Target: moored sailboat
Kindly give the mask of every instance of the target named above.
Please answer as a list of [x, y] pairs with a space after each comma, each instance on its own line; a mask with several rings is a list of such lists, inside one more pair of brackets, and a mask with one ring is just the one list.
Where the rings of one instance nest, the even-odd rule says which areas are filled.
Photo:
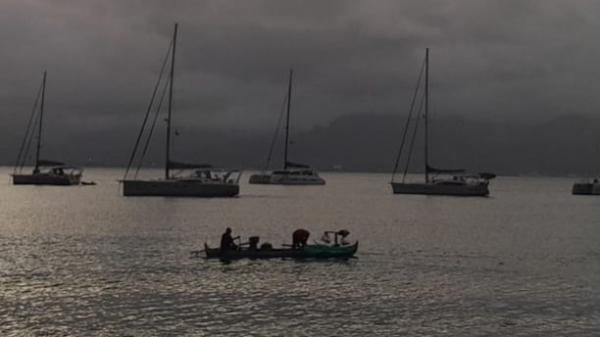
[[[249, 184], [262, 184], [285, 185], [324, 185], [325, 181], [316, 170], [308, 165], [291, 162], [288, 158], [289, 133], [290, 125], [290, 116], [293, 78], [293, 70], [290, 68], [289, 76], [287, 97], [286, 98], [286, 113], [285, 140], [283, 158], [283, 168], [279, 170], [267, 171], [273, 149], [273, 143], [270, 149], [265, 170], [259, 173], [252, 175], [249, 180]], [[276, 131], [278, 131], [280, 126], [278, 124]]]
[[[429, 135], [428, 124], [429, 100], [429, 49], [427, 48], [423, 67], [420, 73], [419, 80], [412, 100], [411, 107], [404, 131], [400, 148], [396, 160], [392, 176], [391, 184], [394, 194], [450, 195], [451, 196], [487, 196], [489, 193], [488, 185], [491, 178], [496, 176], [490, 173], [468, 174], [462, 169], [440, 169], [432, 167], [429, 162], [429, 144], [428, 139]], [[406, 178], [415, 138], [422, 108], [424, 109], [422, 116], [424, 127], [424, 182], [406, 182]], [[418, 109], [415, 123], [401, 182], [394, 181], [398, 168], [405, 144], [416, 102], [420, 92], [420, 85], [423, 74], [423, 68], [425, 73], [424, 87]]]
[[[152, 110], [157, 91], [161, 84], [162, 77], [168, 56], [163, 64], [154, 92], [131, 155], [123, 181], [123, 196], [162, 196], [185, 197], [231, 197], [239, 195], [239, 181], [241, 172], [237, 170], [214, 170], [210, 164], [194, 164], [178, 162], [171, 160], [171, 135], [173, 96], [173, 85], [175, 65], [176, 46], [178, 29], [178, 25], [176, 22], [169, 51], [170, 55], [170, 69], [168, 83], [168, 109], [166, 121], [166, 131], [165, 174], [163, 179], [138, 179], [137, 174], [141, 166], [159, 114], [162, 98], [158, 102], [152, 124], [147, 131], [145, 130], [149, 115]], [[144, 131], [146, 131], [146, 141], [143, 148], [138, 156], [138, 165], [132, 179], [128, 178], [128, 174], [136, 158]], [[163, 86], [163, 90], [167, 90], [167, 86]]]
[[[45, 103], [47, 71], [44, 71], [43, 76], [42, 83], [36, 99], [28, 125], [17, 157], [17, 161], [12, 175], [13, 185], [76, 185], [80, 184], [82, 173], [82, 169], [74, 167], [70, 167], [59, 161], [39, 159], [42, 147], [42, 140], [43, 122]], [[22, 173], [33, 137], [37, 138], [34, 167], [31, 173]], [[34, 136], [34, 130], [37, 126], [37, 136]], [[39, 113], [37, 108], [39, 100]]]
[[572, 187], [572, 195], [600, 195], [600, 182], [598, 178], [592, 178], [594, 179], [584, 180], [574, 183]]

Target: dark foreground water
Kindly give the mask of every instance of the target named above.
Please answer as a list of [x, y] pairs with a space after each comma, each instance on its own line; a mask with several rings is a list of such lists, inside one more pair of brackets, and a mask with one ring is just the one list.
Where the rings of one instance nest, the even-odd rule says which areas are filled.
[[[501, 178], [492, 182], [492, 197], [477, 199], [391, 195], [387, 175], [365, 174], [323, 174], [329, 183], [323, 187], [287, 187], [247, 185], [245, 175], [239, 199], [123, 198], [117, 183], [121, 170], [86, 170], [86, 180], [96, 180], [99, 186], [59, 187], [14, 187], [6, 174], [0, 185], [0, 336], [440, 336], [600, 336], [600, 197], [570, 196], [571, 179], [535, 178]], [[347, 228], [360, 243], [358, 258], [346, 262], [250, 261], [240, 261], [229, 264], [189, 257], [190, 250], [200, 249], [205, 240], [216, 245], [225, 226], [244, 236], [256, 235], [276, 245], [290, 241], [290, 232], [299, 227], [310, 229], [316, 239], [322, 230]]]

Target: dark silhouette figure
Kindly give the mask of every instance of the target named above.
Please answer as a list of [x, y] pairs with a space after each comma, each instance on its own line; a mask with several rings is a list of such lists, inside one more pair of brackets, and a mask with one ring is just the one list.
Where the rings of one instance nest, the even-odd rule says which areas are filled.
[[292, 248], [300, 248], [306, 246], [307, 244], [308, 239], [310, 235], [310, 232], [304, 229], [298, 229], [293, 232]]
[[248, 249], [251, 250], [258, 250], [258, 244], [260, 239], [259, 236], [250, 236], [248, 242]]
[[235, 250], [239, 247], [234, 243], [234, 241], [237, 237], [236, 238], [232, 237], [231, 232], [232, 232], [231, 228], [228, 227], [223, 235], [222, 235], [220, 247], [221, 250]]

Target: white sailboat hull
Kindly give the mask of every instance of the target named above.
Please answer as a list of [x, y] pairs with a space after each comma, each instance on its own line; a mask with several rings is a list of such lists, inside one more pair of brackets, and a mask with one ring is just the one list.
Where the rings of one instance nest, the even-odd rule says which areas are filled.
[[600, 195], [600, 183], [593, 183], [589, 182], [591, 183], [575, 183], [572, 188], [572, 194], [575, 195]]
[[13, 185], [57, 185], [61, 186], [78, 185], [80, 184], [81, 174], [67, 174], [63, 175], [47, 174], [13, 174]]
[[239, 185], [235, 183], [219, 182], [210, 182], [194, 180], [123, 180], [123, 196], [161, 196], [184, 197], [233, 197], [239, 195]]
[[488, 184], [458, 184], [454, 185], [450, 184], [422, 183], [397, 183], [393, 182], [391, 183], [394, 194], [409, 194], [432, 195], [464, 196], [485, 196], [489, 195]]

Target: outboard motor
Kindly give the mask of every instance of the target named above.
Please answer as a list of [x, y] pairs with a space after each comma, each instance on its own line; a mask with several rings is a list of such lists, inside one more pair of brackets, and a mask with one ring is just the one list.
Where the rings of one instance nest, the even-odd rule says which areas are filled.
[[347, 237], [350, 233], [348, 230], [344, 229], [337, 231], [337, 234], [343, 238]]
[[257, 250], [258, 248], [258, 243], [260, 239], [259, 236], [252, 236], [250, 237], [249, 238], [249, 249], [253, 250]]
[[[327, 244], [335, 246], [343, 245], [347, 245], [349, 243], [344, 239], [351, 233], [347, 230], [343, 229], [342, 230], [334, 231], [325, 231], [321, 239], [321, 241]], [[330, 234], [333, 234], [333, 243], [331, 240]]]
[[348, 245], [349, 243], [345, 240], [346, 238], [350, 233], [348, 230], [344, 229], [337, 231], [337, 236], [338, 234], [341, 238], [341, 240], [340, 240], [342, 245]]

